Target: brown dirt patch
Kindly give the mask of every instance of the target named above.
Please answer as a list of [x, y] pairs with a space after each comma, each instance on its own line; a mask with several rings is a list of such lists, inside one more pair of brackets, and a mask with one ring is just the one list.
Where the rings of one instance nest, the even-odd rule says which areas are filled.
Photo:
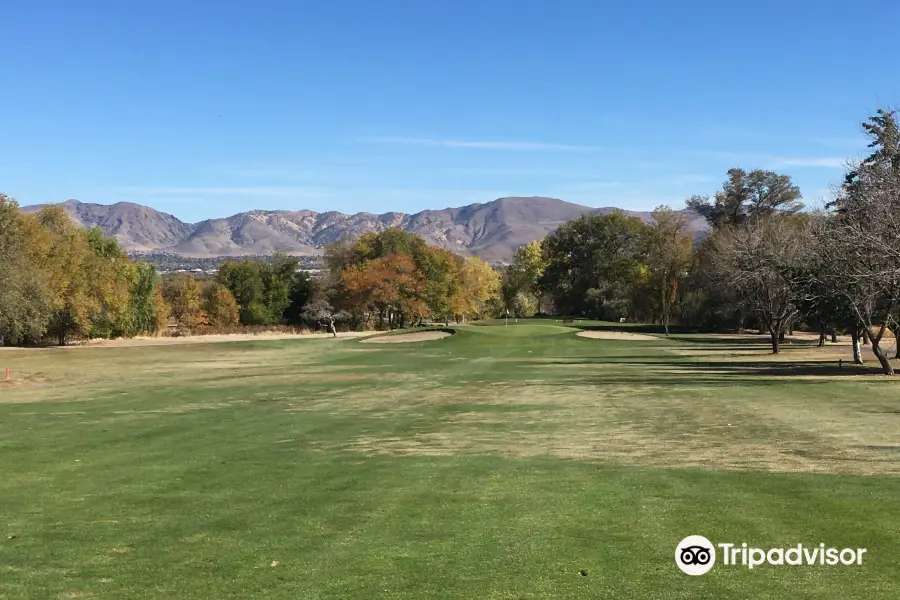
[[360, 341], [363, 343], [404, 343], [430, 341], [436, 340], [451, 336], [452, 334], [442, 331], [426, 331], [395, 335], [373, 337], [366, 339]]
[[579, 331], [576, 335], [584, 338], [608, 340], [641, 340], [660, 341], [659, 337], [650, 335], [616, 331]]

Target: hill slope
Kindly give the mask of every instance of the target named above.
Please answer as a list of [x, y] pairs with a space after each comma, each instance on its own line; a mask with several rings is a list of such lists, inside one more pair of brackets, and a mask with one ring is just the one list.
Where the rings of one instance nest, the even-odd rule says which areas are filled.
[[[392, 212], [378, 215], [370, 213], [347, 214], [335, 212], [253, 210], [225, 218], [205, 220], [195, 224], [185, 223], [173, 216], [142, 205], [122, 202], [111, 205], [91, 204], [71, 200], [62, 204], [76, 222], [85, 227], [99, 226], [129, 251], [147, 251], [170, 252], [189, 257], [207, 257], [269, 254], [277, 250], [296, 255], [320, 255], [324, 245], [345, 237], [396, 227], [421, 235], [428, 242], [461, 254], [474, 254], [492, 262], [508, 262], [517, 247], [542, 238], [563, 223], [582, 215], [608, 213], [615, 208], [592, 208], [544, 197], [523, 198], [503, 198], [487, 203], [408, 214]], [[696, 232], [706, 229], [702, 219], [693, 218], [692, 227]], [[648, 221], [650, 213], [625, 211]], [[36, 211], [40, 206], [29, 206], [24, 211]]]
[[[80, 202], [75, 199], [61, 203], [74, 221], [84, 227], [99, 226], [108, 235], [117, 239], [123, 248], [130, 251], [147, 251], [171, 246], [178, 243], [192, 232], [194, 226], [183, 222], [173, 216], [142, 205], [124, 202], [108, 205]], [[24, 212], [32, 212], [42, 208], [38, 205], [22, 207]]]

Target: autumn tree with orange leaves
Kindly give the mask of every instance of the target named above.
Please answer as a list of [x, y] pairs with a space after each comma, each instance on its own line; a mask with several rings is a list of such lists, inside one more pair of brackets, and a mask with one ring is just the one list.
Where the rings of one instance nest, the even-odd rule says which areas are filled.
[[387, 328], [403, 327], [424, 317], [429, 312], [423, 297], [427, 286], [426, 280], [409, 255], [402, 253], [388, 255], [365, 263], [359, 266], [350, 266], [345, 269], [342, 278], [349, 309], [363, 313], [366, 323], [374, 319], [378, 328]]
[[420, 236], [397, 229], [389, 229], [381, 232], [364, 234], [355, 241], [341, 241], [326, 248], [325, 262], [330, 274], [324, 278], [321, 292], [330, 304], [354, 316], [351, 321], [361, 327], [391, 328], [402, 327], [421, 322], [425, 318], [445, 322], [480, 316], [488, 310], [491, 298], [496, 297], [499, 278], [490, 266], [475, 257], [465, 259], [445, 249], [428, 246]]

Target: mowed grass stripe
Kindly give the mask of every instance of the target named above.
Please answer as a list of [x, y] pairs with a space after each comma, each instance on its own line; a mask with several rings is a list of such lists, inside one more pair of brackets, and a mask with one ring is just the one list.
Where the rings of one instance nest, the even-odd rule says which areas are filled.
[[[656, 341], [610, 341], [575, 338], [572, 327], [524, 321], [511, 325], [462, 327], [449, 339], [405, 345], [365, 345], [352, 340], [301, 340], [158, 347], [0, 352], [20, 382], [0, 388], [0, 523], [0, 598], [777, 598], [898, 597], [900, 575], [892, 564], [900, 553], [900, 519], [897, 515], [899, 414], [897, 386], [868, 376], [795, 379], [755, 358], [752, 367], [712, 368], [719, 342], [701, 337]], [[694, 532], [716, 540], [771, 546], [801, 543], [868, 547], [866, 564], [856, 568], [716, 569], [706, 577], [688, 578], [674, 567], [674, 546]], [[714, 359], [678, 352], [708, 350]]]

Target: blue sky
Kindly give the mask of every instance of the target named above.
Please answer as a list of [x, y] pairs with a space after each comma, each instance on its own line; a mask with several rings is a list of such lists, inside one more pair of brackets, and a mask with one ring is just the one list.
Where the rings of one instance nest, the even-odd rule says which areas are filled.
[[841, 178], [842, 162], [865, 151], [858, 123], [879, 106], [900, 104], [900, 69], [895, 54], [900, 2], [883, 3], [871, 14], [837, 1], [745, 2], [602, 2], [598, 0], [410, 0], [294, 2], [207, 0], [135, 2], [4, 0], [0, 14], [0, 189], [27, 204], [77, 199], [88, 202], [138, 201], [192, 222], [254, 208], [408, 212], [488, 201], [505, 195], [548, 195], [587, 205], [650, 209], [661, 203], [681, 207], [687, 195], [714, 192], [730, 167], [768, 168], [791, 174], [810, 202], [820, 198]]

